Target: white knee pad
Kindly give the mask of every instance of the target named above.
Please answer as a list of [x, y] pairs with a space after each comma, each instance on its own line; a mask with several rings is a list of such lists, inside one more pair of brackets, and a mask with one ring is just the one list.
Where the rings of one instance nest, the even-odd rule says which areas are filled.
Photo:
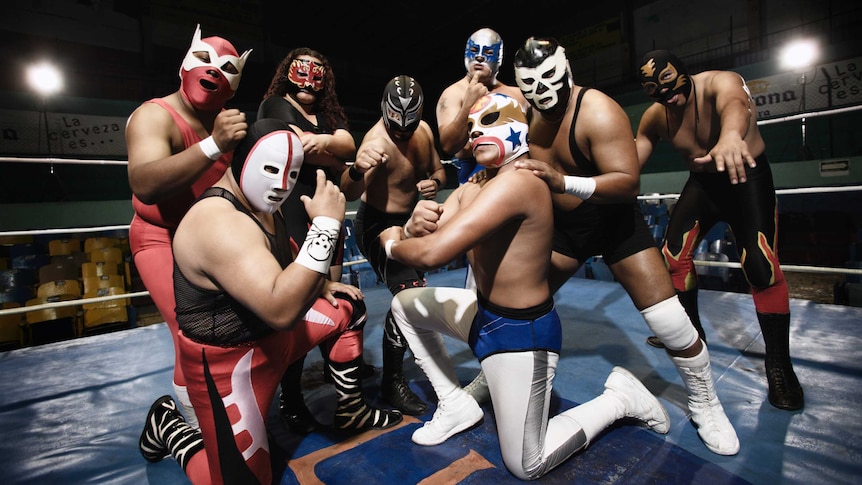
[[699, 335], [675, 294], [674, 296], [647, 308], [641, 311], [642, 315], [651, 331], [660, 339], [667, 349], [674, 350], [681, 350], [689, 348], [697, 342]]

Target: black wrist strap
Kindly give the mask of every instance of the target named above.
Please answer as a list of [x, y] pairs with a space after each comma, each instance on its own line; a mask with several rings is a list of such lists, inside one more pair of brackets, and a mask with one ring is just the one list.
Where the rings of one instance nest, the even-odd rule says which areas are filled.
[[351, 165], [348, 170], [348, 174], [351, 180], [355, 181], [359, 181], [363, 179], [364, 175], [357, 170], [354, 165]]

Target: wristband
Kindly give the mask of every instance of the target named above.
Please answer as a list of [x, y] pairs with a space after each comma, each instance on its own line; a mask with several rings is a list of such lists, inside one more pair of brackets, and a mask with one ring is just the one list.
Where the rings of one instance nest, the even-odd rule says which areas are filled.
[[219, 159], [223, 154], [211, 135], [197, 143], [204, 154], [206, 156], [211, 160], [215, 161]]
[[364, 174], [363, 174], [356, 169], [355, 165], [351, 165], [348, 170], [348, 174], [351, 180], [355, 181], [359, 181], [363, 179], [364, 178]]
[[336, 244], [341, 228], [340, 222], [333, 218], [325, 216], [315, 216], [308, 230], [304, 243], [297, 256], [295, 262], [313, 271], [323, 274], [327, 274], [336, 248]]
[[574, 195], [584, 200], [588, 199], [593, 195], [596, 185], [594, 178], [590, 177], [568, 176], [564, 176], [565, 186], [565, 192], [568, 194]]
[[388, 239], [390, 240], [387, 240], [384, 246], [385, 252], [388, 259], [394, 259], [392, 255], [392, 247], [396, 240], [392, 239]]
[[409, 232], [407, 229], [406, 225], [404, 226], [403, 227], [403, 239], [408, 239], [412, 237], [413, 237]]
[[438, 189], [441, 187], [442, 183], [439, 179], [435, 178], [431, 178], [430, 180], [434, 181], [436, 184]]

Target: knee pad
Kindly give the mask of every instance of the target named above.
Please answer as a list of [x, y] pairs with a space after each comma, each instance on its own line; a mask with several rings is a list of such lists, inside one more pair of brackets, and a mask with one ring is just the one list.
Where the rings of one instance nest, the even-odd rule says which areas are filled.
[[660, 338], [665, 347], [671, 350], [681, 350], [689, 348], [697, 342], [699, 335], [679, 301], [678, 296], [674, 296], [640, 311], [643, 317], [651, 331]]

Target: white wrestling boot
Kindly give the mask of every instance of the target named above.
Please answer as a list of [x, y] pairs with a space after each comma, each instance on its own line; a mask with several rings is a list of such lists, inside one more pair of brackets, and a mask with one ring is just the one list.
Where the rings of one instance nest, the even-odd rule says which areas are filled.
[[421, 330], [413, 330], [413, 335], [403, 332], [411, 337], [415, 335], [418, 339], [412, 338], [408, 339], [416, 363], [422, 369], [432, 386], [438, 398], [438, 406], [434, 413], [433, 418], [412, 434], [412, 442], [425, 446], [433, 446], [444, 442], [450, 437], [471, 427], [481, 421], [484, 415], [477, 402], [461, 387], [442, 338], [440, 334]]
[[475, 400], [462, 389], [459, 389], [445, 400], [440, 401], [431, 421], [427, 421], [423, 426], [415, 431], [412, 436], [412, 442], [424, 446], [431, 446], [443, 443], [450, 437], [475, 425], [483, 419], [483, 412]]
[[697, 429], [698, 435], [709, 450], [720, 455], [734, 455], [738, 453], [740, 445], [736, 432], [726, 415], [715, 391], [711, 370], [708, 350], [704, 343], [703, 351], [693, 358], [671, 357], [688, 391], [688, 406], [691, 413], [691, 419]]
[[476, 402], [481, 405], [491, 401], [490, 393], [484, 372], [480, 369], [479, 373], [464, 389], [467, 393], [473, 397]]
[[602, 394], [611, 394], [621, 401], [625, 407], [625, 417], [635, 418], [641, 421], [650, 429], [661, 434], [666, 434], [669, 430], [669, 417], [665, 408], [651, 392], [633, 374], [621, 367], [615, 366], [605, 382], [606, 391]]

